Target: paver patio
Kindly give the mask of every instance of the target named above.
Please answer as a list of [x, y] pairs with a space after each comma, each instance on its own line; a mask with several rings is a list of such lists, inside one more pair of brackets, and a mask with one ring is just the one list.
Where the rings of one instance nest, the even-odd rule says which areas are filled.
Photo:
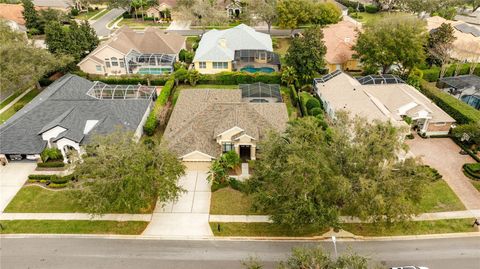
[[453, 141], [449, 138], [437, 138], [423, 139], [415, 135], [415, 139], [405, 141], [410, 146], [410, 150], [415, 156], [420, 157], [424, 163], [438, 170], [450, 187], [460, 199], [467, 209], [480, 209], [480, 192], [477, 191], [470, 182], [468, 177], [463, 174], [462, 169], [463, 164], [476, 162], [470, 156], [459, 154], [461, 148]]

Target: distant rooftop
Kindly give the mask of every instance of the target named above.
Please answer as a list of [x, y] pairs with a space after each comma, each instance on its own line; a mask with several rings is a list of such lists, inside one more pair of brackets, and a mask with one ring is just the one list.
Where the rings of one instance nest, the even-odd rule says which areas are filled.
[[472, 87], [479, 91], [480, 87], [480, 77], [479, 77], [475, 75], [461, 75], [463, 76], [449, 77], [445, 77], [440, 79], [439, 81], [450, 87], [460, 90]]
[[405, 83], [403, 80], [398, 77], [394, 75], [388, 74], [384, 74], [382, 75], [369, 75], [362, 77], [356, 79], [363, 85], [378, 84], [394, 84]]

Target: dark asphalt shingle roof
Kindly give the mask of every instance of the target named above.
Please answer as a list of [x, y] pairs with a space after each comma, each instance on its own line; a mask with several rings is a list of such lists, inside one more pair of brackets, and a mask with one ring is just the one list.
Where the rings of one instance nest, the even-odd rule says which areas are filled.
[[[133, 131], [137, 128], [151, 101], [147, 99], [124, 99], [105, 100], [97, 99], [87, 95], [86, 93], [94, 83], [75, 75], [68, 74], [53, 83], [0, 127], [0, 154], [40, 154], [46, 146], [46, 141], [42, 140], [41, 133], [59, 125], [67, 130], [61, 133], [55, 140], [65, 137], [82, 144], [94, 133], [104, 134], [110, 132], [120, 125]], [[86, 135], [83, 134], [85, 126], [87, 120], [99, 120], [93, 130]]]

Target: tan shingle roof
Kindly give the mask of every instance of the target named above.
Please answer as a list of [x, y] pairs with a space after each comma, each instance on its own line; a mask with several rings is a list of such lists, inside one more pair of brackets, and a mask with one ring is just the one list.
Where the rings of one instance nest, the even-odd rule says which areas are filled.
[[353, 23], [348, 21], [340, 21], [339, 23], [327, 26], [323, 29], [325, 46], [327, 47], [327, 52], [325, 56], [326, 61], [331, 64], [342, 64], [351, 59], [354, 52], [351, 47], [356, 43], [357, 38], [357, 34], [356, 30], [361, 26], [357, 26]]
[[269, 130], [281, 131], [285, 130], [288, 119], [288, 114], [284, 103], [250, 103], [242, 102], [241, 91], [237, 90], [189, 89], [181, 92], [169, 122], [165, 131], [164, 137], [170, 148], [180, 156], [196, 151], [202, 152], [211, 156], [217, 156], [220, 152], [220, 146], [216, 142], [215, 137], [219, 134], [236, 126], [242, 128], [246, 134], [258, 140], [263, 138]]
[[24, 25], [25, 25], [25, 21], [22, 14], [23, 10], [23, 6], [19, 4], [6, 4], [0, 3], [0, 18], [4, 18], [5, 19], [14, 21], [19, 24]]

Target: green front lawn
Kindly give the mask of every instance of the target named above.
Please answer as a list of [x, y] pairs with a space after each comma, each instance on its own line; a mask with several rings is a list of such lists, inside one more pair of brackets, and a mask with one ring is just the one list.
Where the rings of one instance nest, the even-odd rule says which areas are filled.
[[66, 221], [62, 220], [14, 220], [12, 221], [0, 221], [3, 227], [0, 231], [0, 234], [14, 234], [18, 233], [39, 234], [47, 233], [60, 234], [111, 234], [134, 235], [138, 235], [142, 233], [148, 224], [148, 222], [138, 221], [128, 221], [124, 222], [112, 221], [99, 221], [77, 220], [70, 220]]
[[[278, 237], [282, 236], [293, 237], [304, 237], [317, 236], [321, 235], [325, 233], [330, 229], [326, 228], [317, 228], [307, 227], [300, 231], [295, 231], [285, 227], [276, 224], [270, 223], [223, 223], [211, 222], [210, 226], [215, 236], [263, 236]], [[220, 225], [220, 232], [218, 229], [218, 225]]]
[[96, 10], [85, 12], [81, 12], [77, 17], [76, 15], [75, 19], [82, 20], [98, 19], [109, 11], [108, 9], [98, 9], [100, 10]]
[[252, 199], [246, 195], [239, 191], [233, 189], [229, 187], [225, 187], [212, 193], [211, 198], [210, 210], [210, 214], [215, 215], [258, 215], [263, 213], [261, 212], [255, 212], [252, 208]]
[[159, 27], [165, 28], [169, 26], [169, 23], [160, 23], [152, 21], [143, 21], [140, 19], [129, 18], [125, 18], [117, 24], [120, 27], [126, 25], [131, 28], [133, 28], [142, 29], [150, 26]]
[[[357, 12], [359, 13], [355, 13], [349, 14], [349, 15], [356, 20], [364, 24], [377, 21], [378, 20], [385, 18], [396, 16], [402, 17], [405, 16], [405, 17], [412, 16], [413, 18], [413, 15], [408, 13], [402, 12], [381, 12], [373, 13], [361, 12]], [[358, 14], [359, 15], [354, 15], [354, 14]]]
[[[87, 213], [83, 207], [73, 202], [71, 195], [71, 190], [50, 190], [34, 185], [24, 186], [17, 194], [4, 211], [10, 213]], [[152, 212], [154, 207], [154, 203], [149, 209], [143, 210], [140, 212], [109, 212], [112, 213], [134, 213], [147, 214]]]
[[16, 105], [25, 105], [28, 103], [41, 92], [41, 90], [33, 89], [23, 97], [15, 104], [7, 110], [0, 114], [0, 124], [3, 123], [16, 113], [15, 108]]
[[[446, 220], [426, 221], [401, 223], [389, 226], [385, 224], [379, 223], [374, 224], [356, 223], [341, 224], [343, 229], [356, 235], [365, 236], [391, 236], [410, 235], [433, 234], [450, 233], [473, 232], [477, 229], [472, 227], [473, 219], [454, 219], [452, 220]], [[303, 237], [319, 236], [327, 232], [329, 228], [313, 228], [308, 226], [301, 231], [294, 231], [285, 227], [270, 223], [223, 223], [211, 222], [210, 226], [215, 236], [265, 236], [269, 237], [282, 236], [290, 237], [294, 236]], [[220, 232], [217, 228], [220, 223]]]
[[424, 193], [423, 198], [418, 205], [422, 212], [433, 212], [452, 211], [465, 210], [465, 207], [459, 199], [444, 180], [439, 180], [429, 184]]
[[480, 180], [470, 180], [470, 181], [475, 188], [480, 192]]
[[22, 91], [18, 91], [12, 94], [2, 102], [0, 104], [0, 109], [4, 108], [7, 105], [11, 102], [16, 98], [22, 94]]
[[472, 227], [473, 219], [454, 219], [450, 220], [420, 221], [401, 223], [395, 224], [391, 226], [379, 223], [375, 224], [368, 223], [354, 223], [342, 224], [343, 229], [356, 235], [369, 236], [390, 236], [411, 235], [432, 234], [451, 233], [470, 232], [474, 232], [475, 228]]

